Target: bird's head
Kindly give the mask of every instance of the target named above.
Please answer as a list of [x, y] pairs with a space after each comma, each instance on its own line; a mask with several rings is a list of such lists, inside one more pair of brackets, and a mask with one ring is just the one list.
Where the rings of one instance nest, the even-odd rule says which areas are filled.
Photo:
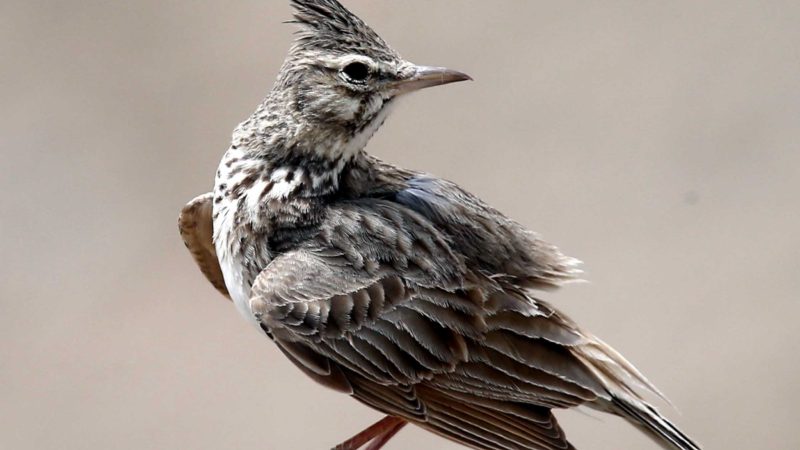
[[297, 38], [284, 64], [272, 94], [279, 99], [300, 124], [324, 137], [329, 143], [333, 137], [349, 142], [341, 148], [316, 149], [326, 152], [345, 153], [359, 152], [384, 121], [394, 100], [400, 96], [420, 89], [471, 79], [467, 74], [439, 67], [419, 66], [405, 60], [366, 24], [335, 0], [292, 0], [295, 11], [293, 22], [300, 26]]

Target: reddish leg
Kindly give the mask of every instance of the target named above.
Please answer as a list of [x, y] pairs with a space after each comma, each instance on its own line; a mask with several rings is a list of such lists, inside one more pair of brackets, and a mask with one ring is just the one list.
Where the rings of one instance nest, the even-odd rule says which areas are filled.
[[365, 450], [378, 450], [382, 449], [384, 445], [402, 429], [408, 422], [403, 421], [396, 425], [392, 428], [388, 430], [383, 434], [375, 438]]
[[[378, 446], [373, 448], [372, 445], [368, 450], [378, 450], [395, 434], [399, 431], [406, 422], [402, 419], [391, 416], [386, 417], [346, 441], [336, 446], [333, 450], [357, 450], [374, 439], [378, 438]], [[391, 435], [384, 439], [385, 434]]]

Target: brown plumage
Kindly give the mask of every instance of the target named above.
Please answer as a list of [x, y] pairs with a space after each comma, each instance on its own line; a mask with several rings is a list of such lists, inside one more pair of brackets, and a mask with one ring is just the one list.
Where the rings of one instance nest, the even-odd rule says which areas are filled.
[[213, 240], [213, 223], [212, 216], [213, 212], [212, 199], [212, 193], [206, 193], [190, 201], [182, 210], [179, 217], [179, 231], [184, 242], [201, 271], [216, 289], [225, 296], [229, 297], [222, 272], [217, 258]]
[[394, 418], [377, 424], [340, 448], [351, 449], [372, 440], [371, 450], [381, 447], [406, 421], [475, 449], [573, 449], [550, 410], [583, 405], [627, 418], [668, 449], [700, 448], [642, 399], [637, 389], [659, 392], [620, 355], [535, 295], [534, 290], [555, 288], [577, 276], [577, 261], [561, 254], [556, 248], [454, 184], [423, 173], [397, 168], [364, 154], [363, 147], [384, 120], [395, 97], [420, 88], [468, 79], [458, 72], [415, 66], [401, 59], [373, 31], [334, 0], [294, 0], [303, 30], [283, 69], [275, 88], [258, 111], [235, 131], [233, 144], [220, 165], [215, 192], [193, 200], [180, 215], [181, 236], [205, 275], [308, 376]]

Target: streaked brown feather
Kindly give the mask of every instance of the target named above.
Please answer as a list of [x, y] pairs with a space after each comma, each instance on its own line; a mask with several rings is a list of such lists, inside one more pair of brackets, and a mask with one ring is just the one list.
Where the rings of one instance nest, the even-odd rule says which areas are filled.
[[185, 205], [179, 216], [178, 223], [179, 231], [184, 243], [203, 274], [216, 289], [227, 298], [230, 298], [217, 257], [216, 251], [213, 241], [213, 203], [213, 193], [207, 193], [197, 197]]
[[527, 405], [529, 419], [534, 416], [535, 420], [524, 419], [518, 416], [510, 416], [504, 412], [493, 409], [482, 408], [480, 403], [475, 403], [476, 397], [467, 395], [457, 396], [448, 395], [449, 392], [422, 387], [417, 391], [428, 408], [428, 417], [439, 420], [466, 433], [483, 438], [499, 448], [520, 449], [568, 449], [569, 445], [551, 412], [546, 408]]
[[565, 380], [571, 381], [596, 393], [604, 392], [605, 388], [592, 371], [583, 364], [569, 349], [544, 340], [524, 338], [512, 333], [500, 331], [492, 331], [487, 334], [484, 345], [518, 362]]
[[277, 342], [279, 348], [287, 358], [309, 377], [324, 386], [339, 392], [349, 394], [353, 393], [352, 386], [339, 366], [331, 364], [328, 359], [316, 352], [301, 344], [295, 343]]

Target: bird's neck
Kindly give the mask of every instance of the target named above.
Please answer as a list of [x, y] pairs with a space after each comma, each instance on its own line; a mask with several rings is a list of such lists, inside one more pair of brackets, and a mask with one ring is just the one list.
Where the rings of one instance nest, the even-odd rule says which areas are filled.
[[330, 127], [323, 127], [307, 122], [284, 106], [276, 106], [268, 101], [234, 131], [231, 147], [223, 158], [217, 178], [224, 179], [232, 195], [239, 194], [235, 187], [246, 188], [261, 181], [259, 203], [297, 198], [310, 198], [329, 195], [338, 191], [341, 174], [347, 165], [364, 155], [361, 151], [366, 143], [355, 140], [344, 131]]
[[364, 153], [363, 148], [388, 115], [389, 108], [385, 108], [377, 119], [365, 127], [349, 129], [309, 122], [286, 102], [272, 94], [251, 117], [240, 125], [234, 132], [231, 146], [221, 161], [217, 172], [214, 200], [215, 240], [226, 234], [228, 239], [236, 238], [237, 230], [246, 229], [267, 235], [268, 239], [280, 230], [304, 228], [311, 229], [324, 217], [326, 203], [333, 197], [356, 195], [368, 186], [375, 173], [375, 160]]
[[327, 199], [338, 194], [342, 187], [342, 175], [354, 166], [362, 166], [366, 158], [359, 143], [354, 144], [344, 136], [323, 128], [315, 130], [290, 115], [262, 109], [238, 127], [234, 133], [231, 146], [221, 161], [217, 173], [214, 198], [216, 219], [215, 234], [243, 226], [270, 232], [282, 227], [300, 227], [311, 226], [321, 219], [323, 206]]
[[243, 202], [243, 206], [250, 210], [301, 199], [312, 199], [334, 195], [340, 188], [341, 175], [347, 166], [364, 155], [358, 154], [331, 158], [311, 152], [292, 152], [284, 149], [254, 152], [250, 149], [232, 145], [221, 161], [218, 171], [216, 189], [230, 201]]

